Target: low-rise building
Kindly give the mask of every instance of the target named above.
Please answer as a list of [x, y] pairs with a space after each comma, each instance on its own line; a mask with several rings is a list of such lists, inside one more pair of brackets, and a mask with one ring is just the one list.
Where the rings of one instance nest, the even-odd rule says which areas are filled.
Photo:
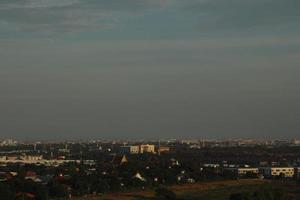
[[157, 151], [159, 154], [164, 153], [169, 153], [170, 151], [170, 147], [159, 147], [157, 150]]
[[260, 170], [262, 174], [266, 177], [270, 177], [279, 176], [290, 178], [294, 177], [295, 169], [292, 167], [267, 167], [265, 168], [261, 168]]
[[294, 141], [293, 139], [293, 144], [296, 145], [300, 145], [300, 140], [296, 139]]
[[2, 161], [6, 161], [7, 159], [7, 157], [5, 156], [0, 156], [0, 163]]
[[43, 156], [41, 155], [24, 155], [20, 157], [21, 160], [32, 161], [36, 161], [44, 159], [43, 158]]
[[155, 153], [155, 145], [145, 144], [146, 145], [142, 144], [144, 145], [140, 145], [140, 153]]
[[220, 164], [211, 163], [210, 163], [203, 164], [203, 167], [210, 168], [216, 168], [220, 167]]
[[140, 150], [139, 146], [135, 145], [131, 145], [133, 146], [121, 146], [120, 149], [121, 147], [121, 152], [124, 153], [133, 154], [137, 154], [141, 151]]
[[259, 169], [257, 168], [237, 168], [237, 173], [240, 177], [241, 176], [249, 174], [259, 174]]
[[237, 167], [233, 168], [225, 168], [224, 170], [230, 171], [236, 174], [236, 176], [242, 177], [248, 175], [248, 174], [257, 175], [259, 174], [259, 170], [258, 168], [242, 167]]
[[13, 161], [18, 160], [18, 156], [6, 156], [6, 160], [9, 161]]

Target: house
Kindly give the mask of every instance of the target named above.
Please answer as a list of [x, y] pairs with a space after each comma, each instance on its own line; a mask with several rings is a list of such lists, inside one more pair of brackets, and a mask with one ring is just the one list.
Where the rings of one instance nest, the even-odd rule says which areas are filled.
[[146, 182], [146, 179], [138, 172], [131, 178], [139, 179], [141, 181]]

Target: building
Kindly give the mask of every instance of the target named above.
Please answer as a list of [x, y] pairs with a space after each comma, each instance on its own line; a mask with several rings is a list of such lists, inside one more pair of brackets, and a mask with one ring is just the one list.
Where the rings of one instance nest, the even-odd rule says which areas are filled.
[[250, 174], [254, 175], [258, 175], [259, 174], [259, 170], [258, 168], [242, 167], [244, 168], [239, 167], [236, 167], [232, 168], [225, 168], [224, 170], [233, 172], [237, 176], [241, 177], [245, 176], [249, 174], [250, 176]]
[[13, 161], [18, 160], [18, 156], [14, 155], [10, 156], [6, 156], [6, 160], [9, 161]]
[[262, 174], [266, 177], [280, 176], [285, 177], [291, 178], [294, 177], [295, 169], [292, 167], [267, 167], [265, 168], [261, 168], [260, 170]]
[[144, 145], [140, 145], [140, 153], [155, 153], [155, 145], [146, 144]]
[[211, 163], [207, 163], [203, 164], [203, 167], [208, 168], [218, 168], [221, 166], [219, 164]]
[[255, 175], [259, 174], [259, 169], [257, 168], [237, 168], [237, 175], [240, 176], [244, 176], [248, 174], [257, 174]]
[[[130, 154], [147, 153], [155, 153], [155, 145], [145, 144], [141, 145], [135, 145], [121, 146], [120, 148], [120, 152], [124, 154]], [[170, 149], [165, 148], [161, 150], [167, 151]]]
[[22, 160], [29, 161], [38, 161], [43, 159], [43, 156], [41, 155], [23, 155], [19, 158]]
[[5, 156], [0, 156], [0, 163], [2, 161], [6, 161], [7, 159], [7, 157]]
[[139, 146], [135, 145], [131, 145], [133, 146], [121, 146], [120, 149], [121, 147], [120, 151], [123, 153], [133, 154], [137, 154], [141, 151], [140, 150]]
[[137, 179], [141, 181], [146, 182], [146, 179], [138, 172], [131, 178]]
[[296, 167], [295, 170], [295, 178], [300, 179], [300, 167]]
[[11, 139], [7, 139], [7, 140], [0, 141], [0, 146], [15, 146], [17, 143], [17, 141]]
[[164, 153], [169, 153], [170, 151], [170, 147], [159, 147], [157, 150], [157, 151], [159, 154]]
[[297, 139], [293, 140], [293, 144], [298, 146], [299, 144], [300, 146], [300, 140], [295, 140]]

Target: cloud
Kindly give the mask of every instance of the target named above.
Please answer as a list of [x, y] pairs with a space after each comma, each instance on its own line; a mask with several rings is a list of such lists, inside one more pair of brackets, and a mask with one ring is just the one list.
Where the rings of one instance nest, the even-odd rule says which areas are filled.
[[0, 10], [7, 10], [26, 9], [39, 9], [44, 8], [61, 7], [70, 6], [80, 2], [78, 1], [80, 0], [27, 0], [23, 1], [4, 1], [0, 2], [1, 8], [0, 6]]
[[186, 11], [189, 12], [199, 13], [199, 26], [202, 30], [209, 29], [209, 30], [214, 29], [214, 30], [221, 29], [245, 29], [260, 28], [267, 29], [281, 25], [287, 26], [291, 24], [299, 24], [300, 16], [299, 8], [300, 10], [300, 1], [296, 0], [193, 0], [183, 6]]
[[119, 31], [118, 37], [123, 37], [123, 32], [134, 37], [152, 35], [148, 37], [156, 38], [177, 36], [186, 38], [218, 35], [229, 33], [234, 35], [239, 34], [264, 34], [266, 35], [275, 33], [292, 34], [297, 35], [300, 31], [300, 1], [296, 0], [191, 0], [187, 1], [177, 0], [0, 0], [0, 35], [4, 32], [9, 36], [11, 32], [18, 33], [63, 33], [84, 32], [89, 33], [93, 31], [105, 30], [115, 28], [116, 30], [112, 35]]
[[168, 4], [169, 0], [121, 0], [123, 1], [113, 0], [108, 1], [106, 0], [22, 0], [24, 1], [16, 0], [4, 0], [0, 2], [0, 18], [2, 22], [2, 28], [10, 26], [10, 29], [21, 32], [66, 32], [87, 31], [99, 30], [113, 27], [119, 19], [130, 16], [140, 14], [152, 9], [160, 9]]

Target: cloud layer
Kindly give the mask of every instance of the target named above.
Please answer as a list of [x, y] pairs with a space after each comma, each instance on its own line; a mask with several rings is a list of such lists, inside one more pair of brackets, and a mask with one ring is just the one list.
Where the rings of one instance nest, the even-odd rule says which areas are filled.
[[[77, 31], [84, 32], [95, 31], [118, 26], [126, 26], [126, 23], [139, 19], [141, 20], [135, 26], [143, 28], [143, 21], [149, 24], [149, 20], [159, 27], [161, 23], [172, 30], [185, 29], [183, 22], [190, 23], [194, 29], [188, 30], [197, 33], [211, 33], [211, 32], [228, 30], [235, 31], [260, 29], [266, 32], [277, 31], [284, 31], [288, 32], [287, 27], [299, 31], [298, 27], [300, 19], [300, 2], [296, 0], [210, 0], [192, 0], [188, 1], [168, 0], [94, 0], [7, 0], [0, 1], [0, 24], [2, 31], [37, 32], [35, 31], [48, 32], [66, 32]], [[153, 20], [146, 18], [152, 16]], [[156, 34], [157, 30], [151, 30]], [[175, 19], [178, 23], [173, 23]]]
[[140, 14], [149, 9], [159, 9], [163, 7], [167, 4], [167, 0], [125, 0], [121, 1], [113, 0], [108, 1], [104, 0], [22, 0], [24, 1], [17, 0], [7, 1], [5, 0], [0, 2], [0, 16], [2, 25], [5, 25], [13, 30], [21, 32], [25, 31], [33, 32], [37, 31], [46, 32], [58, 32], [81, 31], [86, 32], [98, 30], [105, 28], [111, 27], [119, 20], [124, 17]]

